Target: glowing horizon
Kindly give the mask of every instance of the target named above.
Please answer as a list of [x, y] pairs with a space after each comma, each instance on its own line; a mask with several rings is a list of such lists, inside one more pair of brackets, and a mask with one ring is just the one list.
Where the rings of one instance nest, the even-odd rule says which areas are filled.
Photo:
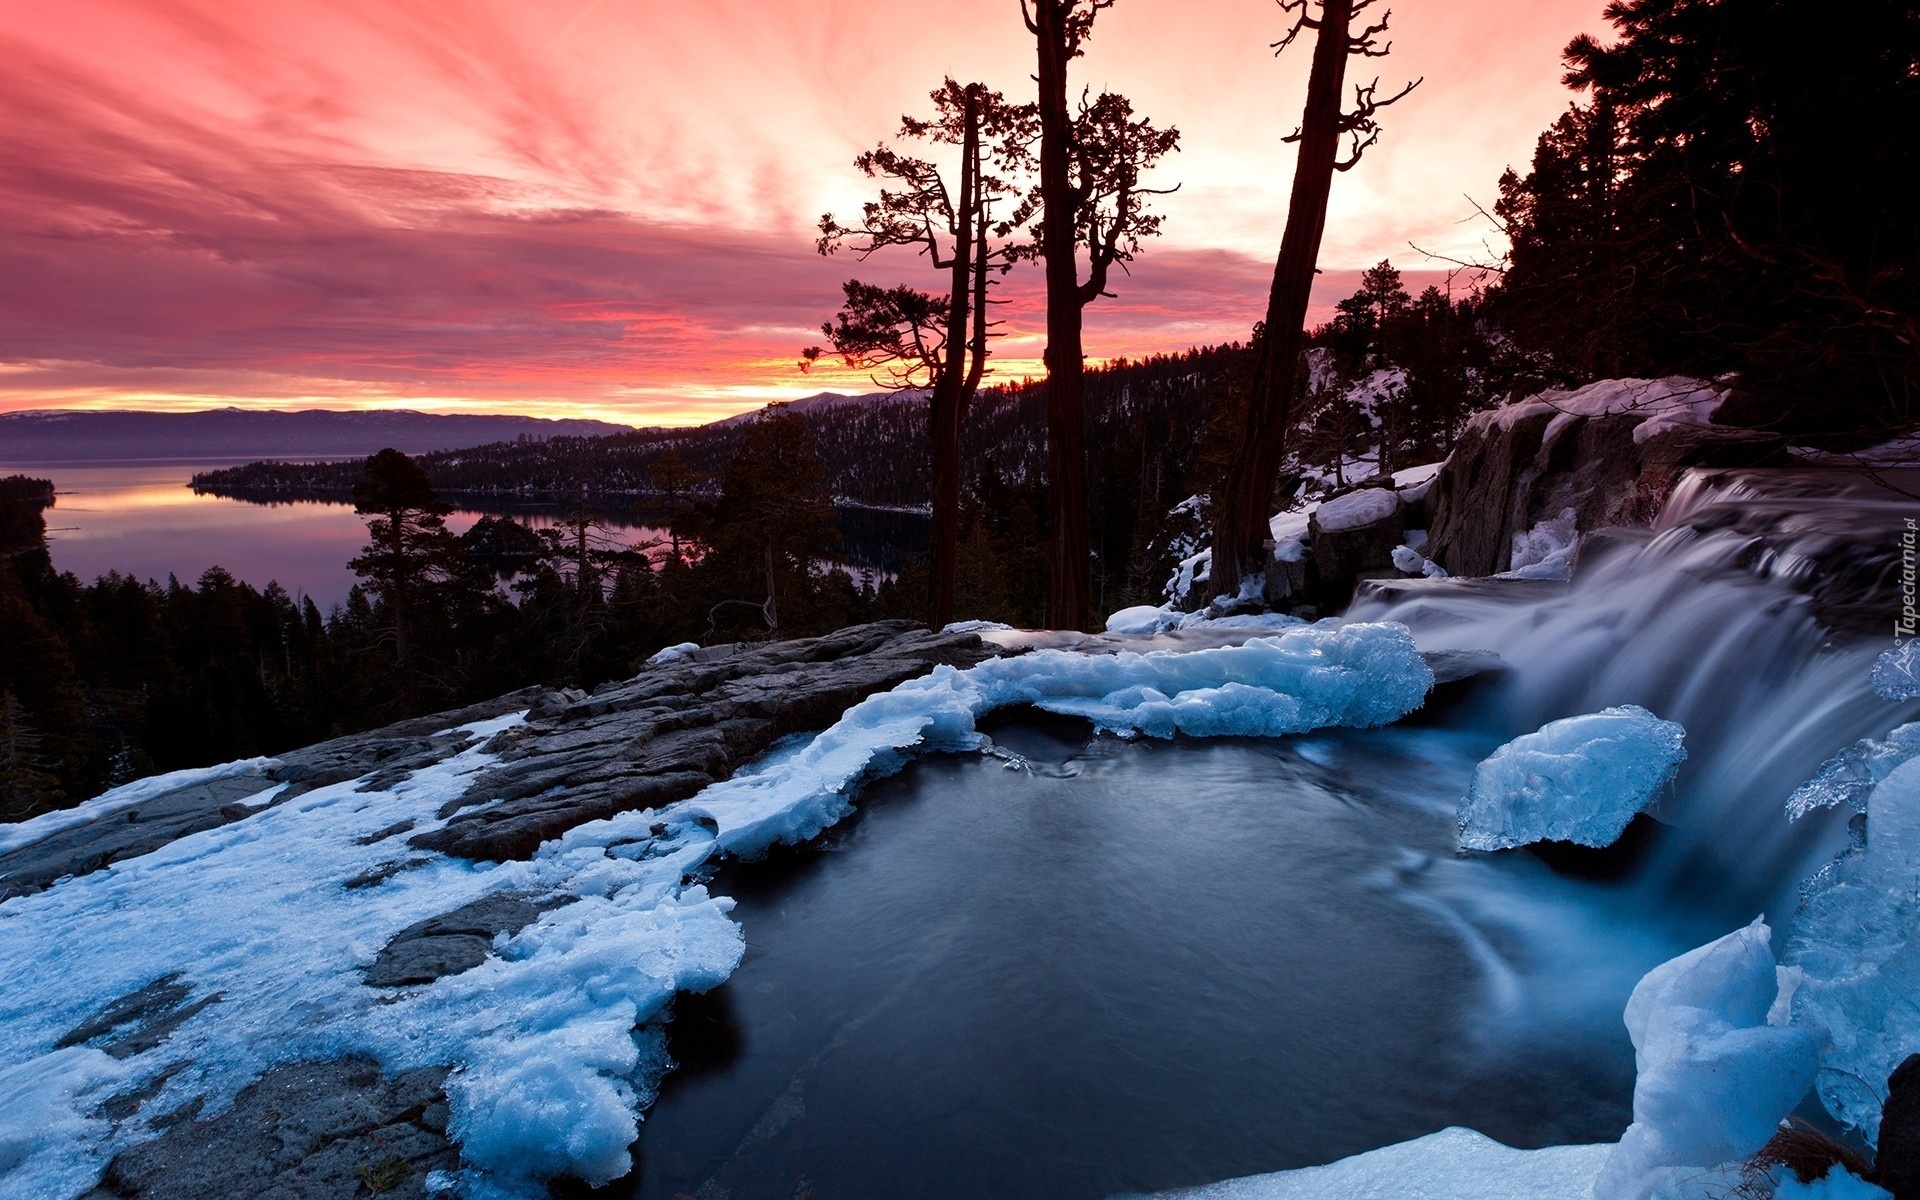
[[[803, 376], [795, 365], [851, 275], [938, 287], [908, 256], [820, 259], [811, 249], [819, 212], [855, 212], [866, 190], [850, 159], [883, 137], [948, 73], [1019, 93], [1032, 56], [1013, 0], [964, 0], [932, 13], [907, 1], [733, 1], [667, 11], [641, 0], [582, 0], [557, 13], [495, 0], [215, 4], [202, 0], [76, 0], [19, 14], [5, 38], [11, 69], [0, 81], [12, 119], [0, 132], [11, 170], [0, 183], [0, 409], [404, 408], [686, 425], [821, 391], [871, 392], [866, 376], [827, 365]], [[1164, 170], [1166, 231], [1087, 315], [1087, 347], [1097, 362], [1243, 338], [1261, 310], [1283, 217], [1307, 54], [1269, 55], [1282, 15], [1266, 0], [1206, 5], [1128, 0], [1103, 15], [1076, 79], [1128, 93], [1142, 112], [1183, 129], [1183, 148]], [[1323, 316], [1369, 264], [1389, 257], [1418, 285], [1443, 276], [1408, 245], [1471, 257], [1489, 232], [1463, 196], [1491, 197], [1500, 169], [1527, 162], [1536, 135], [1566, 103], [1557, 52], [1574, 33], [1600, 30], [1599, 0], [1404, 5], [1394, 13], [1394, 56], [1365, 64], [1389, 81], [1425, 76], [1359, 169], [1337, 178], [1315, 303]], [[1030, 273], [1009, 283], [999, 379], [1041, 374], [1038, 279]], [[927, 33], [881, 58], [835, 32], [871, 21], [913, 20]]]

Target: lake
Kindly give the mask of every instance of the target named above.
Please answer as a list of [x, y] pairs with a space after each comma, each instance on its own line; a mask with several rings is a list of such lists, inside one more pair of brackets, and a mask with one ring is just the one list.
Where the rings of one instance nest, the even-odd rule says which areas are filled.
[[[235, 459], [158, 459], [137, 461], [13, 464], [0, 462], [0, 476], [19, 474], [54, 480], [57, 502], [46, 514], [54, 567], [89, 581], [113, 569], [140, 579], [165, 580], [170, 574], [189, 584], [210, 567], [219, 566], [258, 588], [274, 580], [296, 597], [311, 596], [322, 609], [344, 600], [356, 578], [346, 565], [366, 541], [366, 525], [348, 504], [303, 501], [261, 504], [196, 493], [187, 485], [195, 472], [237, 464]], [[537, 505], [494, 507], [495, 514], [512, 515], [538, 528], [555, 524], [552, 514]], [[664, 528], [608, 519], [632, 543], [666, 537]], [[484, 513], [462, 509], [448, 516], [448, 528], [463, 533]]]
[[[346, 565], [366, 541], [366, 525], [347, 503], [302, 500], [267, 504], [195, 493], [188, 484], [194, 473], [253, 460], [195, 458], [16, 464], [0, 461], [0, 476], [20, 474], [54, 481], [57, 503], [46, 515], [54, 567], [89, 581], [110, 571], [164, 582], [170, 574], [189, 584], [214, 565], [261, 589], [274, 580], [296, 597], [309, 596], [323, 609], [344, 599], [356, 578]], [[859, 566], [856, 576], [879, 578], [899, 568], [902, 554], [924, 550], [927, 519], [919, 514], [843, 508], [837, 518], [847, 556]], [[446, 523], [456, 533], [464, 532], [483, 515], [510, 516], [538, 529], [558, 524], [554, 506], [537, 502], [491, 502], [456, 508]], [[601, 512], [597, 517], [632, 545], [666, 540], [665, 526]]]

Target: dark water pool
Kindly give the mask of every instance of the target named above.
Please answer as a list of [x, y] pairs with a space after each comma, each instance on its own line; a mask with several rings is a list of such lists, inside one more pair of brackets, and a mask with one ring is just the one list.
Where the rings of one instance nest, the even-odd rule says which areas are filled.
[[1071, 727], [1024, 724], [996, 731], [997, 741], [1031, 760], [1023, 770], [985, 756], [928, 760], [867, 793], [860, 816], [815, 848], [728, 869], [714, 887], [735, 897], [750, 949], [738, 973], [712, 996], [680, 1002], [671, 1047], [680, 1063], [642, 1125], [635, 1174], [608, 1190], [641, 1197], [1096, 1197], [1312, 1164], [1463, 1123], [1520, 1146], [1614, 1139], [1628, 1122], [1634, 1063], [1618, 1014], [1633, 983], [1648, 967], [1719, 931], [1653, 926], [1631, 893], [1560, 879], [1526, 856], [1462, 859], [1452, 853], [1451, 807], [1486, 744], [1438, 730], [1393, 730], [1281, 741], [1092, 742]]

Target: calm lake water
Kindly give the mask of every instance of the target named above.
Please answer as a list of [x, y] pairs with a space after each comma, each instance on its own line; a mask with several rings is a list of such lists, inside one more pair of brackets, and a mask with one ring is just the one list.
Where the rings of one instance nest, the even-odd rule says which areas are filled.
[[[346, 565], [366, 541], [366, 526], [348, 504], [310, 501], [265, 504], [194, 493], [188, 483], [195, 473], [251, 459], [156, 459], [132, 461], [12, 464], [0, 459], [0, 476], [19, 474], [54, 480], [57, 504], [46, 514], [54, 567], [89, 581], [110, 571], [164, 582], [170, 574], [189, 584], [214, 565], [261, 589], [274, 580], [296, 597], [311, 596], [322, 609], [345, 599], [356, 578]], [[927, 519], [919, 514], [844, 508], [837, 515], [845, 555], [859, 566], [855, 576], [876, 581], [899, 569], [905, 555], [925, 550]], [[483, 515], [510, 516], [538, 529], [558, 523], [552, 507], [537, 503], [488, 503], [484, 509], [458, 508], [446, 522], [455, 533], [464, 532]], [[666, 528], [602, 512], [596, 516], [633, 545], [665, 543]]]
[[[343, 600], [356, 578], [346, 565], [366, 540], [366, 526], [349, 505], [311, 502], [265, 505], [194, 493], [187, 484], [194, 473], [242, 460], [169, 459], [131, 462], [0, 464], [0, 476], [19, 474], [54, 480], [57, 504], [46, 514], [54, 566], [88, 581], [113, 569], [140, 579], [166, 580], [170, 574], [189, 584], [210, 567], [219, 566], [258, 588], [275, 580], [296, 597], [309, 595], [323, 608]], [[636, 543], [665, 536], [662, 529], [611, 521]], [[462, 533], [483, 514], [457, 510], [448, 520], [449, 529]], [[553, 524], [552, 516], [533, 507], [512, 514], [537, 527]]]

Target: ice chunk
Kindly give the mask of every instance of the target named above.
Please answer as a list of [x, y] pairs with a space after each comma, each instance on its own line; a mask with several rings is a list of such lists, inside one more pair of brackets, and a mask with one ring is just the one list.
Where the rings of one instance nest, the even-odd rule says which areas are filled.
[[1685, 756], [1683, 727], [1630, 704], [1556, 721], [1503, 745], [1480, 764], [1458, 814], [1460, 845], [1471, 850], [1503, 850], [1542, 840], [1569, 841], [1596, 847], [1610, 845], [1668, 782]]
[[1594, 1178], [1613, 1147], [1609, 1145], [1559, 1146], [1536, 1150], [1515, 1150], [1468, 1129], [1454, 1127], [1408, 1142], [1396, 1144], [1325, 1165], [1238, 1179], [1163, 1194], [1164, 1200], [1569, 1200], [1590, 1195]]
[[1528, 531], [1514, 536], [1510, 568], [1494, 578], [1511, 579], [1564, 581], [1571, 578], [1572, 560], [1578, 542], [1577, 511], [1568, 507], [1557, 517], [1541, 521]]
[[1389, 488], [1364, 488], [1322, 503], [1315, 514], [1318, 528], [1325, 531], [1337, 531], [1361, 528], [1392, 517], [1402, 506], [1397, 494]]
[[1920, 924], [1920, 760], [1908, 760], [1894, 769], [1874, 787], [1867, 801], [1864, 843], [1844, 852], [1806, 884], [1783, 957], [1805, 973], [1793, 1000], [1794, 1021], [1825, 1029], [1829, 1043], [1823, 1057], [1818, 1091], [1829, 1112], [1875, 1141], [1885, 1080], [1906, 1055], [1920, 1046], [1920, 950], [1914, 935]]
[[981, 744], [973, 721], [992, 709], [1020, 704], [1084, 718], [1109, 732], [1155, 736], [1276, 736], [1332, 726], [1371, 727], [1395, 721], [1421, 704], [1434, 679], [1405, 628], [1396, 624], [1300, 625], [1235, 646], [1179, 653], [1168, 651], [1090, 655], [1048, 649], [986, 662], [964, 671], [946, 667], [861, 702], [803, 748], [767, 768], [715, 785], [671, 811], [680, 819], [698, 819], [716, 829], [721, 850], [751, 856], [780, 841], [804, 841], [847, 814], [853, 789], [867, 779], [890, 774], [919, 752], [971, 749]]
[[1906, 700], [1920, 698], [1920, 641], [1908, 641], [1899, 646], [1882, 652], [1876, 659], [1871, 674], [1871, 682], [1876, 693], [1885, 699]]
[[1788, 800], [1787, 812], [1790, 819], [1798, 820], [1814, 810], [1845, 805], [1856, 812], [1866, 812], [1868, 799], [1873, 789], [1895, 769], [1920, 753], [1920, 723], [1910, 723], [1892, 730], [1884, 741], [1864, 739], [1821, 765], [1812, 778], [1798, 788]]
[[1656, 967], [1633, 989], [1624, 1016], [1636, 1053], [1634, 1119], [1601, 1171], [1592, 1191], [1595, 1200], [1632, 1200], [1712, 1194], [1710, 1179], [1732, 1179], [1810, 1089], [1817, 1064], [1816, 1039], [1806, 1029], [1778, 1025], [1781, 976], [1769, 946], [1770, 928], [1758, 917], [1752, 924]]

